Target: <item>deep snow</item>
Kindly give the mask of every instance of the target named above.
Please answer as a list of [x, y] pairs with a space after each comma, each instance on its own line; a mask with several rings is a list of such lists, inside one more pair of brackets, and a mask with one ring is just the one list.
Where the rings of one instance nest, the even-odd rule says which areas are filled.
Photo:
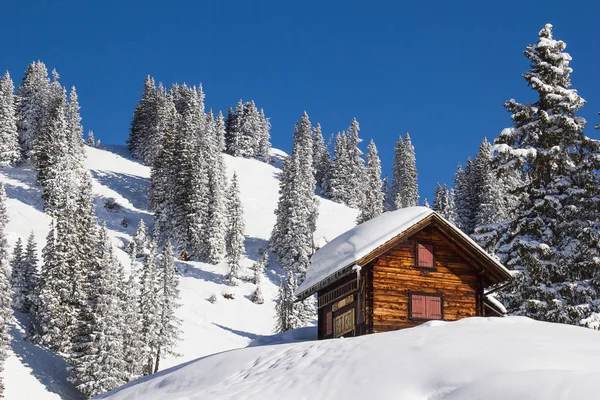
[[540, 400], [567, 399], [599, 399], [600, 365], [600, 333], [581, 327], [540, 322], [523, 317], [501, 318], [469, 318], [454, 322], [432, 321], [411, 329], [352, 338], [252, 347], [209, 356], [134, 382], [100, 398], [109, 400], [208, 399], [264, 400], [273, 399], [424, 399], [432, 400], [469, 399], [517, 399]]
[[[266, 271], [267, 279], [263, 280], [264, 305], [256, 305], [249, 300], [255, 286], [245, 281], [234, 287], [228, 286], [224, 278], [226, 271], [225, 263], [214, 265], [195, 262], [179, 262], [181, 298], [178, 315], [182, 322], [182, 338], [176, 350], [182, 356], [167, 358], [161, 362], [161, 369], [217, 352], [244, 347], [251, 341], [263, 335], [271, 335], [274, 324], [274, 298], [277, 292], [281, 271], [272, 260]], [[149, 185], [150, 169], [129, 157], [125, 146], [106, 146], [102, 149], [86, 147], [87, 156], [86, 165], [92, 175], [97, 217], [100, 223], [105, 221], [116, 248], [123, 249], [133, 236], [140, 218], [151, 224], [152, 217], [148, 210], [147, 190]], [[60, 356], [32, 344], [26, 340], [27, 316], [19, 315], [10, 330], [13, 337], [11, 353], [4, 372], [7, 399], [77, 399], [77, 394], [66, 382], [66, 363]], [[225, 156], [228, 178], [236, 171], [239, 178], [246, 223], [245, 257], [241, 260], [244, 267], [249, 268], [258, 257], [260, 248], [265, 248], [275, 221], [274, 211], [278, 198], [280, 169], [285, 153], [273, 148], [273, 165], [254, 160]], [[0, 181], [4, 183], [7, 192], [10, 221], [7, 228], [10, 250], [19, 237], [25, 241], [32, 230], [35, 234], [40, 254], [47, 234], [50, 218], [43, 213], [39, 189], [35, 184], [35, 173], [28, 166], [13, 168], [0, 168]], [[355, 225], [357, 211], [321, 198], [315, 241], [322, 244]], [[110, 198], [122, 207], [117, 211], [110, 211], [103, 206]], [[117, 256], [129, 268], [129, 256], [122, 250], [116, 250]], [[232, 293], [236, 299], [230, 300], [223, 298], [222, 293]], [[206, 300], [214, 293], [218, 301], [214, 304]], [[124, 217], [128, 220], [128, 227], [120, 225]], [[250, 276], [250, 269], [244, 269], [243, 274]]]

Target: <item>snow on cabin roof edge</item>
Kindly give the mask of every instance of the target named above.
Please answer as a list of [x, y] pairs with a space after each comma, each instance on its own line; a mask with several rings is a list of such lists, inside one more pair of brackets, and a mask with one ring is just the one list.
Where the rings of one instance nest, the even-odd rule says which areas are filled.
[[384, 244], [398, 236], [416, 224], [433, 214], [445, 222], [466, 241], [491, 261], [500, 270], [509, 277], [511, 272], [484, 250], [465, 233], [434, 211], [429, 208], [421, 206], [415, 206], [387, 212], [373, 219], [356, 226], [333, 239], [315, 253], [312, 258], [305, 279], [296, 291], [294, 295], [304, 298], [314, 293], [319, 284], [360, 260]]

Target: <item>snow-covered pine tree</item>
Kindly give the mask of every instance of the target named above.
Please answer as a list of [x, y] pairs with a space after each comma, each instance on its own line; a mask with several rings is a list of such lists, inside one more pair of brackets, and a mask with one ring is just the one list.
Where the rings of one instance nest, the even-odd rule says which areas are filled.
[[203, 245], [204, 249], [203, 260], [215, 264], [219, 263], [223, 259], [225, 252], [226, 225], [226, 200], [225, 196], [226, 186], [225, 165], [220, 148], [222, 145], [220, 131], [223, 127], [222, 123], [213, 119], [212, 111], [207, 115], [206, 132], [206, 147], [205, 151], [207, 162], [208, 186], [205, 200], [208, 205], [205, 215], [206, 219], [204, 223], [207, 235], [203, 235]]
[[168, 241], [164, 248], [158, 274], [157, 283], [157, 307], [159, 318], [158, 329], [156, 340], [156, 347], [154, 351], [155, 358], [154, 373], [158, 372], [160, 360], [167, 355], [178, 355], [174, 350], [180, 336], [180, 328], [181, 322], [175, 314], [176, 310], [179, 306], [179, 290], [178, 286], [179, 282], [171, 243]]
[[33, 149], [36, 136], [45, 117], [47, 107], [50, 96], [50, 80], [48, 76], [48, 72], [44, 63], [37, 61], [30, 64], [17, 91], [17, 128], [21, 150], [25, 159], [29, 158], [29, 154]]
[[428, 198], [425, 198], [423, 204], [424, 207], [431, 208], [431, 207], [427, 199]]
[[11, 273], [11, 282], [13, 293], [13, 305], [14, 309], [20, 312], [30, 312], [36, 284], [37, 276], [36, 266], [37, 261], [35, 243], [32, 235], [28, 238], [27, 248], [24, 253], [21, 238], [18, 239], [13, 252], [13, 257], [11, 261], [12, 272]]
[[95, 138], [94, 133], [92, 130], [89, 130], [86, 142], [87, 145], [91, 147], [96, 147], [96, 142]]
[[94, 268], [88, 268], [86, 272], [86, 303], [80, 307], [75, 336], [72, 347], [72, 354], [69, 359], [70, 367], [70, 380], [75, 386], [87, 399], [114, 389], [124, 384], [127, 376], [125, 371], [126, 367], [123, 357], [123, 347], [121, 311], [123, 307], [120, 292], [121, 283], [119, 273], [119, 263], [113, 253], [112, 246], [105, 225], [100, 230], [98, 246], [97, 262]]
[[259, 252], [260, 256], [258, 260], [253, 264], [252, 268], [253, 275], [251, 279], [251, 283], [257, 284], [261, 280], [265, 270], [269, 263], [269, 255], [268, 250], [264, 249], [260, 249]]
[[346, 204], [350, 201], [351, 195], [346, 184], [348, 167], [347, 144], [347, 136], [345, 132], [338, 132], [335, 138], [334, 151], [334, 156], [329, 168], [328, 175], [326, 175], [326, 184], [325, 191], [326, 197], [336, 202]]
[[331, 157], [325, 143], [322, 133], [321, 125], [317, 123], [314, 129], [313, 140], [313, 168], [315, 173], [316, 187], [324, 191], [326, 186], [326, 180], [328, 175], [331, 162]]
[[[6, 237], [6, 225], [9, 219], [6, 207], [6, 196], [3, 184], [0, 182], [0, 374], [4, 371], [4, 362], [8, 356], [8, 351], [11, 339], [11, 337], [8, 332], [8, 323], [12, 321], [12, 304], [11, 306], [12, 294], [9, 276], [9, 262], [8, 245]], [[2, 375], [0, 377], [0, 397], [3, 397], [4, 385]]]
[[245, 224], [243, 216], [243, 209], [241, 201], [237, 175], [235, 171], [227, 193], [227, 224], [226, 247], [226, 257], [229, 270], [228, 271], [227, 278], [233, 285], [237, 284], [241, 267], [240, 262], [241, 257], [244, 253], [244, 239]]
[[32, 301], [30, 334], [34, 343], [42, 343], [48, 329], [48, 323], [51, 316], [49, 313], [49, 304], [53, 306], [57, 304], [57, 298], [50, 284], [54, 276], [54, 271], [56, 267], [56, 261], [55, 263], [56, 254], [54, 250], [56, 238], [55, 235], [54, 221], [52, 220], [50, 224], [45, 246], [42, 251], [42, 265], [39, 278], [36, 285]]
[[395, 208], [398, 209], [406, 207], [417, 206], [419, 197], [418, 192], [416, 162], [414, 147], [411, 141], [408, 131], [405, 136], [404, 141], [400, 136], [395, 147], [395, 152], [392, 170], [392, 186], [391, 197], [394, 202]]
[[73, 168], [80, 170], [84, 168], [84, 161], [85, 155], [84, 151], [83, 130], [81, 123], [81, 117], [79, 112], [80, 108], [76, 88], [72, 86], [69, 96], [69, 100], [66, 109], [67, 128], [66, 137], [66, 141], [68, 148], [68, 153], [73, 164]]
[[224, 117], [222, 111], [219, 111], [216, 119], [215, 134], [216, 135], [215, 139], [217, 146], [217, 152], [224, 152], [226, 149], [226, 144], [225, 140], [226, 132], [226, 125]]
[[569, 65], [572, 56], [564, 52], [566, 43], [552, 38], [552, 26], [548, 23], [539, 33], [537, 44], [526, 46], [525, 55], [530, 60], [531, 70], [524, 74], [527, 83], [538, 95], [538, 100], [532, 104], [521, 104], [512, 99], [505, 103], [505, 107], [512, 115], [513, 127], [504, 129], [496, 141], [496, 150], [508, 157], [522, 157], [529, 178], [525, 189], [527, 194], [516, 211], [515, 218], [498, 244], [499, 254], [508, 267], [518, 272], [510, 288], [503, 291], [501, 296], [510, 312], [543, 320], [584, 325], [586, 317], [598, 311], [597, 300], [600, 296], [596, 279], [600, 269], [596, 260], [599, 256], [597, 227], [598, 213], [598, 191], [597, 162], [590, 150], [591, 140], [584, 136], [585, 119], [576, 115], [585, 102], [571, 86], [570, 75], [572, 69]]
[[448, 197], [448, 206], [445, 213], [445, 218], [450, 221], [450, 222], [455, 223], [456, 217], [455, 194], [453, 189], [447, 189], [445, 184], [444, 187], [447, 191]]
[[318, 201], [315, 196], [315, 180], [313, 171], [312, 148], [312, 130], [308, 115], [305, 111], [303, 116], [296, 124], [292, 151], [289, 157], [285, 160], [280, 182], [279, 198], [277, 208], [275, 212], [277, 219], [270, 240], [270, 246], [279, 263], [285, 271], [290, 271], [298, 276], [298, 279], [303, 280], [313, 252], [313, 234], [316, 228], [316, 221], [318, 213]]
[[226, 122], [226, 133], [225, 137], [226, 149], [226, 153], [236, 157], [241, 156], [241, 140], [242, 132], [241, 128], [243, 112], [243, 102], [240, 98], [235, 111], [230, 107], [228, 111], [228, 116]]
[[14, 92], [14, 84], [7, 70], [4, 75], [0, 80], [0, 166], [14, 165], [21, 160], [21, 154], [17, 129], [16, 108]]
[[[148, 234], [147, 230], [146, 225], [143, 219], [140, 219], [139, 223], [133, 238], [132, 244], [135, 244], [135, 254], [131, 254], [136, 258], [143, 257], [148, 253], [150, 245], [151, 240]], [[134, 248], [132, 245], [130, 249]]]
[[261, 127], [260, 133], [258, 137], [256, 153], [256, 157], [265, 162], [268, 163], [270, 162], [270, 150], [271, 152], [270, 133], [271, 125], [269, 119], [266, 117], [263, 109], [260, 109], [259, 114], [260, 127]]
[[281, 279], [278, 295], [276, 300], [275, 313], [275, 332], [280, 333], [305, 326], [307, 321], [314, 316], [314, 309], [306, 308], [307, 302], [296, 302], [296, 298], [294, 294], [298, 286], [293, 272], [289, 271], [286, 274], [285, 279]]
[[498, 184], [492, 164], [492, 147], [485, 137], [481, 144], [477, 155], [474, 161], [474, 175], [473, 188], [476, 194], [475, 227], [497, 223], [506, 219], [507, 215], [503, 202], [504, 196], [501, 190], [503, 186]]
[[129, 277], [124, 287], [123, 320], [124, 321], [122, 334], [123, 346], [123, 357], [125, 364], [126, 380], [131, 381], [137, 378], [143, 374], [143, 370], [146, 360], [143, 356], [145, 347], [142, 335], [142, 323], [139, 298], [141, 294], [140, 277], [139, 268], [136, 261], [132, 260]]
[[347, 204], [352, 207], [358, 208], [361, 207], [365, 200], [365, 195], [364, 190], [366, 183], [366, 174], [364, 162], [362, 158], [362, 152], [358, 146], [362, 141], [358, 134], [360, 129], [358, 122], [355, 117], [352, 121], [347, 133], [347, 140], [348, 172], [346, 183], [348, 190], [351, 195]]
[[157, 93], [154, 79], [148, 75], [145, 80], [144, 85], [144, 90], [134, 112], [131, 124], [130, 133], [127, 142], [131, 155], [147, 163], [152, 161], [147, 158], [148, 154], [147, 152], [150, 141], [156, 130], [156, 101]]
[[158, 333], [160, 329], [160, 322], [159, 301], [157, 293], [157, 288], [158, 284], [157, 279], [156, 248], [154, 242], [150, 248], [149, 253], [143, 266], [140, 282], [139, 308], [140, 312], [141, 328], [141, 336], [144, 347], [139, 350], [139, 356], [143, 360], [142, 375], [151, 375], [154, 371], [154, 355], [156, 354]]
[[448, 209], [449, 205], [449, 194], [446, 185], [442, 186], [439, 182], [436, 184], [436, 188], [434, 192], [434, 200], [432, 209], [441, 215], [441, 216], [446, 217], [446, 213]]
[[242, 114], [237, 116], [241, 121], [240, 125], [241, 133], [239, 143], [239, 155], [243, 157], [253, 157], [257, 156], [257, 150], [259, 145], [259, 141], [263, 128], [258, 111], [253, 101], [244, 104]]
[[456, 217], [456, 225], [465, 233], [470, 234], [474, 231], [475, 223], [475, 219], [476, 199], [474, 193], [474, 178], [472, 163], [469, 157], [466, 162], [464, 171], [460, 163], [455, 174], [453, 188], [455, 195]]
[[12, 303], [13, 307], [16, 311], [23, 312], [25, 299], [28, 297], [24, 287], [23, 255], [23, 247], [21, 238], [19, 237], [15, 245], [10, 263], [11, 270], [10, 281], [13, 296]]
[[381, 170], [381, 165], [376, 146], [372, 139], [369, 144], [366, 159], [366, 173], [365, 200], [361, 206], [359, 215], [356, 223], [361, 223], [367, 221], [380, 215], [383, 211], [385, 195], [382, 189]]

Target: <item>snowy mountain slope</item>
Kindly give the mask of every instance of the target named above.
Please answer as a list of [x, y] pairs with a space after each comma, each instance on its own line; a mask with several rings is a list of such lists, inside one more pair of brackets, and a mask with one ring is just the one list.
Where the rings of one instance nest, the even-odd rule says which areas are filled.
[[468, 399], [524, 399], [535, 400], [564, 399], [598, 399], [600, 340], [598, 332], [574, 326], [538, 322], [524, 317], [470, 318], [454, 322], [433, 321], [415, 328], [354, 338], [252, 347], [209, 356], [131, 383], [99, 398], [114, 400], [159, 399], [335, 399], [427, 399], [431, 400]]
[[[274, 267], [268, 268], [263, 286], [265, 305], [256, 305], [249, 300], [255, 286], [245, 281], [234, 287], [227, 285], [224, 278], [226, 271], [225, 263], [214, 265], [195, 262], [177, 262], [180, 273], [181, 305], [178, 315], [182, 322], [182, 339], [176, 351], [182, 355], [177, 358], [168, 358], [162, 361], [161, 369], [217, 352], [243, 347], [261, 335], [271, 334], [274, 323], [273, 299], [276, 294], [281, 271]], [[129, 255], [122, 250], [131, 239], [141, 218], [151, 225], [152, 217], [148, 210], [147, 192], [149, 184], [150, 169], [130, 158], [124, 146], [108, 146], [103, 149], [87, 147], [86, 165], [92, 175], [97, 217], [100, 223], [106, 223], [115, 246], [120, 249], [116, 254], [124, 265], [129, 266]], [[255, 160], [225, 156], [228, 178], [236, 171], [238, 175], [246, 223], [246, 256], [242, 261], [243, 266], [249, 268], [256, 259], [260, 248], [265, 248], [275, 221], [274, 210], [277, 204], [279, 183], [278, 177], [285, 153], [274, 149], [272, 166]], [[7, 399], [28, 399], [77, 398], [76, 392], [65, 382], [66, 364], [59, 356], [24, 341], [27, 322], [25, 316], [19, 316], [11, 330], [13, 337], [13, 352], [4, 371]], [[31, 231], [35, 233], [40, 253], [47, 235], [50, 218], [43, 213], [39, 189], [35, 184], [35, 173], [28, 167], [0, 168], [0, 181], [4, 183], [8, 198], [8, 209], [11, 220], [7, 229], [11, 247], [20, 236], [24, 241]], [[356, 210], [320, 198], [320, 213], [314, 240], [322, 244], [355, 225]], [[117, 209], [110, 210], [105, 207], [106, 200], [117, 202]], [[223, 293], [233, 293], [234, 300], [224, 299]], [[218, 301], [213, 304], [207, 300], [214, 293]], [[128, 221], [128, 227], [122, 225], [123, 217]], [[247, 269], [242, 275], [251, 275]]]

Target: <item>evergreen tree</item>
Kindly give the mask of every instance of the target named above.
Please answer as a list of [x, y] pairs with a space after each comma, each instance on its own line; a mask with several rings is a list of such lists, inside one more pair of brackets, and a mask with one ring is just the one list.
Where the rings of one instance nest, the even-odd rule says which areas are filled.
[[395, 153], [393, 166], [392, 187], [392, 196], [396, 209], [413, 206], [417, 206], [419, 197], [418, 192], [416, 162], [414, 150], [409, 134], [407, 132], [403, 141], [400, 136], [395, 148]]
[[260, 129], [257, 143], [256, 156], [261, 160], [267, 163], [271, 162], [270, 161], [270, 150], [271, 152], [270, 133], [271, 125], [268, 118], [266, 118], [263, 108], [259, 112]]
[[364, 204], [364, 190], [366, 178], [364, 162], [361, 156], [362, 152], [358, 146], [362, 141], [358, 135], [360, 128], [357, 120], [354, 118], [347, 133], [347, 143], [348, 169], [346, 183], [350, 196], [347, 203], [349, 206], [357, 208]]
[[292, 272], [286, 273], [285, 282], [282, 278], [280, 285], [275, 308], [276, 317], [275, 332], [279, 333], [302, 327], [306, 325], [307, 320], [314, 316], [314, 311], [306, 308], [306, 301], [302, 302], [297, 302], [294, 293], [298, 286], [295, 278]]
[[326, 181], [329, 171], [331, 161], [329, 152], [325, 144], [321, 129], [321, 125], [317, 123], [314, 129], [313, 140], [313, 167], [315, 174], [316, 186], [324, 191], [326, 186]]
[[154, 371], [154, 357], [158, 348], [158, 334], [160, 330], [160, 323], [159, 300], [157, 294], [157, 288], [158, 284], [157, 277], [156, 250], [156, 246], [152, 243], [149, 253], [143, 266], [142, 274], [140, 280], [141, 291], [139, 297], [139, 304], [141, 324], [141, 336], [144, 347], [139, 350], [139, 358], [143, 360], [142, 375], [151, 375]]
[[475, 211], [477, 206], [474, 188], [474, 177], [472, 163], [469, 157], [465, 165], [464, 171], [460, 163], [455, 174], [453, 188], [455, 194], [456, 216], [456, 221], [457, 227], [467, 234], [473, 233], [475, 225]]
[[235, 113], [231, 107], [228, 109], [228, 116], [226, 122], [226, 134], [225, 136], [226, 152], [231, 155], [236, 157], [241, 156], [242, 127], [241, 129], [243, 110], [243, 102], [240, 98]]
[[501, 258], [508, 267], [518, 272], [510, 287], [501, 293], [509, 312], [539, 319], [564, 323], [585, 324], [585, 318], [598, 311], [595, 300], [600, 297], [596, 280], [600, 269], [596, 261], [599, 255], [597, 227], [598, 213], [598, 163], [591, 151], [592, 142], [584, 134], [585, 119], [575, 115], [586, 102], [570, 86], [570, 55], [564, 52], [567, 44], [552, 38], [552, 25], [548, 24], [540, 32], [537, 44], [527, 46], [525, 54], [530, 61], [531, 69], [523, 75], [528, 84], [538, 95], [538, 100], [532, 104], [522, 104], [510, 99], [504, 106], [512, 115], [513, 127], [504, 129], [496, 141], [496, 149], [508, 159], [518, 157], [525, 163], [524, 170], [528, 177], [525, 188], [526, 195], [515, 212], [515, 216], [497, 246]]
[[472, 186], [476, 194], [475, 227], [499, 223], [507, 218], [507, 212], [504, 208], [504, 196], [502, 192], [502, 185], [498, 185], [495, 172], [492, 165], [492, 147], [485, 137], [481, 144], [477, 155], [474, 161], [474, 180]]
[[157, 93], [154, 78], [147, 76], [144, 83], [144, 89], [142, 96], [137, 105], [131, 123], [130, 134], [127, 140], [128, 147], [133, 157], [140, 159], [147, 163], [151, 163], [152, 160], [148, 153], [150, 142], [154, 143], [156, 134], [156, 113]]
[[86, 398], [90, 398], [113, 389], [124, 384], [127, 376], [125, 371], [126, 367], [123, 358], [122, 324], [121, 320], [122, 300], [120, 296], [120, 290], [119, 263], [113, 253], [112, 246], [105, 225], [100, 231], [98, 247], [97, 262], [94, 268], [89, 268], [86, 272], [86, 303], [80, 307], [72, 354], [69, 360], [71, 373], [70, 380], [75, 386]]
[[240, 197], [237, 175], [235, 171], [227, 194], [227, 234], [226, 239], [227, 261], [229, 269], [227, 276], [228, 280], [233, 284], [237, 284], [241, 267], [239, 263], [242, 255], [244, 254], [244, 237], [245, 223], [243, 217], [243, 209]]
[[179, 339], [180, 331], [179, 327], [181, 322], [175, 315], [176, 309], [180, 306], [178, 303], [179, 298], [178, 277], [175, 265], [172, 246], [169, 240], [163, 251], [162, 260], [158, 275], [157, 307], [158, 315], [158, 329], [156, 340], [154, 373], [158, 372], [160, 359], [167, 355], [178, 355], [173, 351]]
[[138, 267], [136, 261], [132, 260], [129, 277], [125, 285], [124, 290], [123, 317], [124, 321], [122, 334], [123, 346], [123, 358], [125, 362], [126, 381], [131, 381], [137, 378], [143, 374], [143, 370], [146, 360], [143, 356], [145, 347], [142, 334], [142, 323], [140, 305], [141, 288]]
[[207, 145], [206, 154], [207, 160], [208, 186], [205, 200], [208, 205], [205, 216], [206, 220], [204, 224], [207, 233], [204, 237], [204, 254], [203, 259], [208, 262], [216, 264], [222, 261], [225, 251], [226, 225], [226, 204], [225, 193], [226, 187], [225, 164], [221, 153], [222, 139], [220, 132], [223, 128], [221, 115], [221, 121], [214, 121], [212, 115], [212, 110], [207, 117]]
[[431, 207], [427, 199], [425, 197], [423, 204], [424, 207], [431, 208]]
[[48, 76], [48, 72], [44, 63], [39, 61], [31, 63], [26, 71], [22, 82], [17, 91], [17, 128], [21, 150], [26, 160], [29, 156], [29, 153], [33, 150], [34, 144], [40, 128], [44, 119], [50, 98], [50, 80]]
[[257, 284], [261, 280], [265, 270], [269, 263], [269, 257], [267, 249], [260, 249], [259, 252], [260, 256], [258, 260], [254, 263], [252, 267], [253, 275], [251, 279], [251, 283]]
[[371, 140], [369, 144], [366, 159], [366, 173], [367, 177], [365, 189], [365, 200], [362, 205], [361, 208], [357, 223], [361, 223], [367, 221], [380, 215], [383, 211], [385, 196], [382, 189], [381, 170], [381, 165], [377, 150], [375, 143]]
[[338, 132], [335, 138], [334, 152], [334, 156], [330, 166], [329, 172], [327, 176], [327, 182], [325, 190], [326, 197], [336, 202], [349, 204], [347, 203], [350, 201], [351, 195], [346, 184], [348, 166], [347, 147], [347, 137], [345, 132]]
[[216, 118], [215, 135], [216, 135], [215, 140], [218, 153], [219, 152], [224, 152], [226, 149], [226, 144], [225, 140], [226, 134], [226, 123], [223, 115], [220, 110]]
[[86, 144], [91, 147], [96, 147], [96, 143], [93, 131], [89, 129], [87, 139]]
[[10, 263], [11, 269], [11, 277], [10, 281], [12, 288], [13, 297], [12, 302], [14, 309], [20, 312], [26, 312], [26, 305], [29, 296], [24, 269], [25, 264], [24, 262], [22, 241], [19, 237], [13, 251], [13, 256]]
[[72, 163], [72, 167], [78, 169], [84, 169], [84, 157], [85, 159], [83, 136], [83, 128], [81, 124], [81, 117], [79, 112], [80, 108], [78, 101], [78, 96], [76, 92], [76, 88], [73, 86], [69, 95], [69, 101], [66, 108], [67, 129], [66, 136], [66, 141], [68, 148], [68, 153]]
[[143, 257], [148, 253], [150, 245], [150, 240], [144, 220], [140, 219], [137, 229], [133, 237], [133, 242], [132, 242], [135, 246], [131, 246], [132, 249], [135, 248], [135, 253], [132, 252], [132, 256], [136, 258]]
[[7, 70], [4, 75], [0, 80], [0, 166], [14, 165], [21, 160], [21, 153], [19, 145], [19, 138], [17, 130], [16, 107], [15, 103], [14, 88], [13, 82]]
[[[9, 277], [9, 266], [8, 245], [6, 237], [6, 225], [9, 221], [6, 206], [6, 195], [4, 190], [4, 186], [0, 182], [0, 373], [4, 370], [4, 362], [8, 356], [8, 350], [11, 338], [8, 332], [8, 323], [12, 321], [12, 308], [11, 301], [12, 295]], [[4, 382], [0, 374], [0, 398], [3, 396], [4, 388]]]
[[38, 261], [37, 254], [37, 246], [33, 232], [32, 231], [28, 238], [25, 250], [23, 254], [21, 264], [23, 273], [22, 275], [23, 279], [22, 294], [26, 295], [23, 297], [22, 310], [25, 312], [30, 312], [33, 308], [33, 303], [35, 300], [35, 295], [39, 277], [38, 276], [37, 265]]
[[312, 133], [309, 118], [305, 112], [300, 120], [296, 124], [292, 151], [289, 157], [285, 160], [280, 182], [280, 195], [275, 213], [277, 218], [270, 240], [270, 246], [282, 268], [298, 275], [302, 280], [308, 267], [313, 250], [313, 234], [316, 228], [316, 221], [318, 213], [318, 201], [315, 196], [315, 182], [313, 170], [312, 149]]

